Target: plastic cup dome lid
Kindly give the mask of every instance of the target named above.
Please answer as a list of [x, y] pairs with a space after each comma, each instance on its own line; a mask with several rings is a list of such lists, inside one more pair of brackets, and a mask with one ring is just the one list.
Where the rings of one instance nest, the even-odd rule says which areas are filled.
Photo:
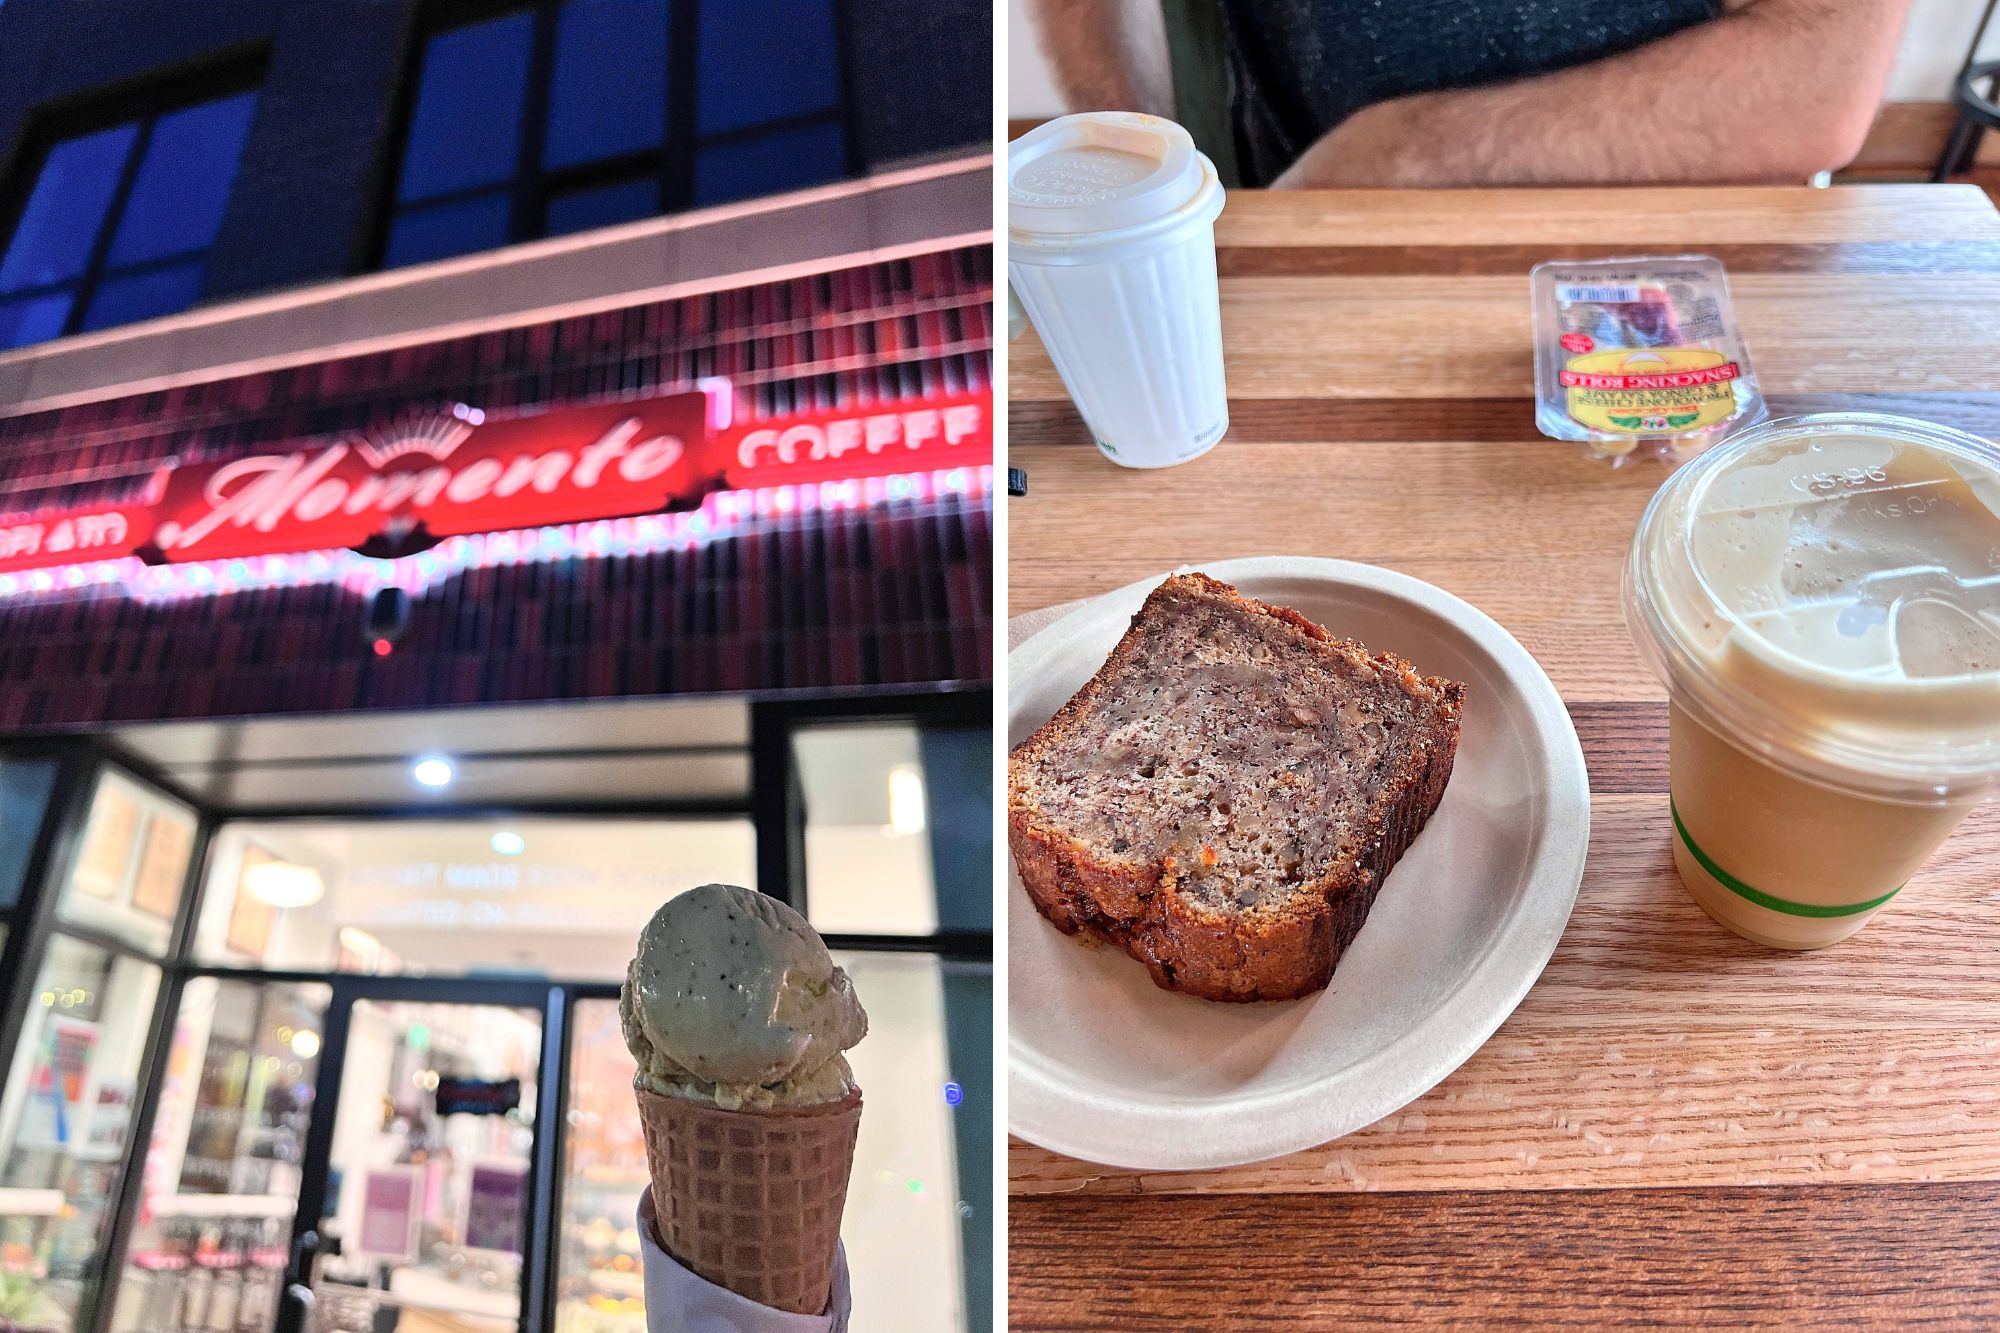
[[1087, 112], [1063, 117], [1040, 126], [1009, 146], [1009, 230], [1022, 236], [1052, 240], [1122, 230], [1170, 218], [1199, 198], [1212, 184], [1215, 176], [1184, 127], [1155, 116], [1123, 112]]

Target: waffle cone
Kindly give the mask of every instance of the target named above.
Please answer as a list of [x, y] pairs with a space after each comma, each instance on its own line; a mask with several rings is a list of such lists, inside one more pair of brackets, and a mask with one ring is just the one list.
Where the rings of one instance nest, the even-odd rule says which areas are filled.
[[813, 1106], [726, 1110], [710, 1102], [656, 1094], [642, 1088], [636, 1091], [648, 1158], [660, 1244], [699, 1276], [766, 1306], [795, 1313], [820, 1315], [828, 1308], [840, 1226], [861, 1110], [859, 1089], [839, 1101]]

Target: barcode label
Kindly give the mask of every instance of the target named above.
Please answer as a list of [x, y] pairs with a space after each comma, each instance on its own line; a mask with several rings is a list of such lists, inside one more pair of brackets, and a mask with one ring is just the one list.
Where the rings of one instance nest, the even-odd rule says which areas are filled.
[[1620, 285], [1559, 285], [1556, 290], [1556, 298], [1559, 304], [1586, 303], [1635, 303], [1641, 300], [1641, 290], [1638, 286]]

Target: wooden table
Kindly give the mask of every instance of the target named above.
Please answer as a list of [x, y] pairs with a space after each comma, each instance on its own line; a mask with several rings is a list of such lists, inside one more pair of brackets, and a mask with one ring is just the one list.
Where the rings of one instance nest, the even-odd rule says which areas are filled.
[[2000, 1325], [2000, 802], [1975, 814], [1885, 915], [1832, 951], [1789, 955], [1748, 944], [1709, 922], [1680, 888], [1670, 859], [1664, 695], [1631, 646], [1619, 615], [1619, 567], [1637, 516], [1663, 475], [1656, 464], [1612, 472], [1534, 430], [1526, 271], [1542, 258], [1703, 251], [1725, 262], [1755, 362], [1777, 413], [1856, 407], [1906, 413], [2000, 437], [2000, 216], [1969, 185], [1848, 188], [1232, 195], [1217, 233], [1233, 430], [1205, 459], [1160, 473], [1125, 472], [1098, 457], [1032, 334], [1010, 347], [1010, 461], [1030, 472], [1031, 497], [1009, 502], [1009, 610], [1016, 615], [1202, 560], [1259, 554], [1326, 554], [1398, 568], [1455, 592], [1500, 620], [1537, 656], [1569, 703], [1591, 771], [1593, 826], [1588, 866], [1571, 923], [1543, 977], [1506, 1024], [1465, 1066], [1403, 1111], [1340, 1140], [1266, 1164], [1195, 1174], [1148, 1174], [1098, 1167], [1016, 1142], [1011, 1150], [1010, 1295], [1016, 1329], [1317, 1329], [1363, 1323], [1601, 1328], [1616, 1322], [1801, 1329], [1875, 1323], [1942, 1328]]

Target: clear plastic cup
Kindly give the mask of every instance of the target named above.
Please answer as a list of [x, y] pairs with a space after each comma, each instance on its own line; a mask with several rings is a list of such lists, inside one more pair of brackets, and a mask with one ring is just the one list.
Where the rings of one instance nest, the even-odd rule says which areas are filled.
[[1821, 948], [1854, 933], [1891, 900], [2000, 777], [2000, 447], [1961, 432], [1886, 415], [1833, 414], [1776, 419], [1734, 436], [1668, 478], [1637, 528], [1623, 582], [1628, 626], [1669, 693], [1673, 848], [1681, 879], [1700, 907], [1737, 934], [1777, 948]]
[[1229, 426], [1213, 230], [1225, 198], [1215, 169], [1181, 126], [1137, 113], [1095, 112], [1062, 117], [1024, 135], [1009, 148], [1009, 279], [1073, 400], [1107, 458], [1128, 467], [1157, 468], [1189, 461], [1212, 449]]

